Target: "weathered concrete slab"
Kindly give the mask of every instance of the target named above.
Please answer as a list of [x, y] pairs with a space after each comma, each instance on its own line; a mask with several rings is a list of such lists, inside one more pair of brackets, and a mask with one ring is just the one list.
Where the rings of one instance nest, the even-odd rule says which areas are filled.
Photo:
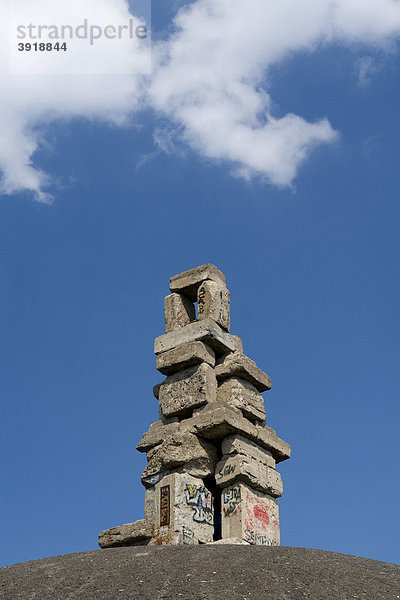
[[162, 442], [166, 437], [175, 433], [179, 430], [180, 423], [174, 423], [166, 425], [160, 420], [150, 425], [149, 431], [144, 433], [141, 440], [136, 448], [140, 452], [147, 452], [152, 448], [162, 443]]
[[225, 438], [222, 442], [222, 451], [223, 455], [234, 455], [239, 454], [253, 459], [258, 462], [274, 469], [275, 467], [275, 461], [270, 451], [267, 450], [261, 447], [240, 435], [233, 435]]
[[102, 548], [107, 548], [138, 545], [143, 545], [148, 543], [154, 532], [154, 525], [143, 519], [135, 522], [121, 525], [104, 531], [99, 534], [98, 539], [99, 546]]
[[194, 409], [205, 404], [215, 402], [216, 398], [217, 384], [214, 369], [207, 364], [203, 363], [199, 365], [167, 377], [160, 387], [159, 396], [160, 409], [165, 417], [182, 416], [190, 416]]
[[165, 297], [164, 304], [165, 329], [166, 333], [179, 329], [196, 320], [195, 308], [193, 302], [183, 294], [174, 293]]
[[270, 451], [276, 462], [280, 462], [290, 457], [290, 446], [278, 437], [273, 429], [266, 426], [261, 427], [254, 425], [241, 415], [240, 411], [221, 402], [207, 405], [195, 415], [178, 423], [172, 423], [165, 426], [160, 420], [151, 425], [149, 431], [144, 434], [137, 448], [140, 452], [145, 452], [162, 443], [166, 436], [179, 431], [184, 432], [189, 431], [207, 440], [220, 440], [234, 434], [238, 434], [254, 442], [263, 448]]
[[189, 297], [193, 302], [197, 301], [197, 293], [199, 285], [206, 280], [211, 280], [226, 286], [226, 279], [222, 272], [218, 268], [211, 264], [205, 264], [181, 273], [170, 278], [170, 288], [171, 292], [177, 292], [182, 293]]
[[147, 455], [148, 463], [142, 475], [142, 482], [145, 487], [150, 487], [157, 480], [155, 476], [159, 473], [179, 469], [195, 477], [199, 477], [203, 478], [214, 474], [217, 461], [217, 450], [212, 444], [201, 439], [192, 433], [179, 431], [165, 437], [161, 444], [149, 450]]
[[214, 321], [225, 330], [229, 332], [230, 326], [230, 294], [226, 287], [213, 281], [204, 281], [199, 287], [197, 295], [197, 319], [200, 321], [209, 318]]
[[219, 402], [214, 405], [208, 405], [191, 418], [180, 423], [181, 430], [185, 428], [192, 431], [201, 437], [211, 440], [219, 440], [233, 434], [239, 434], [266, 449], [270, 451], [277, 463], [290, 458], [290, 446], [285, 442], [279, 438], [274, 430], [266, 426], [261, 427], [254, 425], [241, 415], [239, 410], [231, 407], [221, 402]]
[[215, 369], [216, 375], [219, 380], [223, 380], [232, 377], [238, 377], [247, 381], [252, 384], [261, 392], [271, 389], [271, 381], [269, 376], [258, 368], [254, 361], [250, 359], [242, 353], [238, 352], [235, 352], [225, 357], [222, 363], [218, 364]]
[[237, 483], [223, 490], [221, 499], [222, 509], [222, 538], [238, 537], [252, 545], [278, 546], [280, 544], [279, 515], [278, 505], [275, 499], [263, 493], [253, 490], [244, 483]]
[[170, 375], [176, 372], [181, 371], [204, 362], [212, 367], [215, 367], [215, 353], [209, 346], [199, 341], [194, 341], [183, 344], [171, 350], [157, 355], [156, 364], [157, 370], [166, 375]]
[[225, 457], [217, 464], [215, 478], [218, 486], [224, 488], [236, 482], [241, 481], [260, 491], [268, 494], [274, 497], [280, 497], [284, 491], [280, 474], [272, 468], [250, 457], [238, 455], [229, 455]]
[[191, 323], [185, 327], [160, 336], [155, 339], [154, 348], [154, 353], [157, 355], [189, 342], [200, 341], [206, 344], [216, 352], [221, 353], [234, 352], [236, 342], [231, 335], [225, 332], [214, 322], [210, 319], [206, 319], [200, 322]]
[[214, 527], [214, 512], [213, 499], [211, 493], [204, 485], [202, 480], [186, 474], [173, 473], [164, 477], [155, 485], [155, 508], [154, 535], [149, 545], [194, 545], [200, 543], [207, 543], [213, 541]]
[[244, 416], [251, 419], [256, 419], [261, 421], [265, 420], [265, 413], [263, 397], [254, 385], [243, 379], [234, 377], [222, 381], [221, 385], [217, 388], [217, 401], [222, 401], [241, 410]]

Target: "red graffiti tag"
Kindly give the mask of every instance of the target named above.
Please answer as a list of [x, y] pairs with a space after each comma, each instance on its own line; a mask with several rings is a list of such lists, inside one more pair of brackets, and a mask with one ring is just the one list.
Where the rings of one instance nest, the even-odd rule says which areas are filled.
[[267, 526], [269, 523], [269, 516], [267, 510], [267, 508], [261, 505], [257, 505], [253, 507], [253, 512], [255, 517], [260, 521], [266, 524]]

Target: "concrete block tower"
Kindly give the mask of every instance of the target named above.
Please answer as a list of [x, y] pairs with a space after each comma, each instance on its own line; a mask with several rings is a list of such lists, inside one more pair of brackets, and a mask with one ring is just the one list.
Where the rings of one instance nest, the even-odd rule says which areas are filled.
[[166, 378], [152, 390], [159, 403], [159, 420], [151, 425], [136, 448], [147, 455], [147, 465], [142, 475], [142, 482], [145, 488], [145, 519], [109, 529], [98, 535], [101, 548], [132, 545], [186, 545], [216, 543], [233, 543], [276, 546], [280, 544], [279, 513], [277, 501], [283, 490], [281, 478], [276, 469], [276, 464], [290, 457], [290, 447], [266, 425], [263, 393], [271, 388], [271, 379], [244, 354], [241, 338], [230, 334], [230, 296], [224, 275], [214, 265], [206, 264], [174, 276], [170, 280], [170, 294], [164, 299], [165, 333], [155, 340], [156, 367]]

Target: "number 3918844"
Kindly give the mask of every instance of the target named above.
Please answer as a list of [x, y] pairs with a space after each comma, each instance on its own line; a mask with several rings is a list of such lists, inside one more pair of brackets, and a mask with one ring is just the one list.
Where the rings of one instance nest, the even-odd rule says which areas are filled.
[[57, 42], [58, 43], [36, 43], [38, 42], [32, 43], [27, 42], [25, 43], [18, 43], [18, 50], [22, 52], [23, 51], [67, 51], [67, 45], [65, 42], [61, 44]]

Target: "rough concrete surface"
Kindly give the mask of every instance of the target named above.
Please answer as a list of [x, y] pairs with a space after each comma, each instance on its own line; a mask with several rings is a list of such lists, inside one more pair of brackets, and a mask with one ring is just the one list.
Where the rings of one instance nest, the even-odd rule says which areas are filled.
[[256, 419], [260, 421], [265, 421], [266, 414], [264, 407], [264, 401], [262, 395], [252, 384], [245, 380], [234, 377], [224, 380], [217, 390], [217, 400], [225, 402], [229, 405], [239, 408], [245, 417], [252, 419]]
[[213, 545], [209, 546], [141, 547], [107, 549], [49, 558], [0, 568], [0, 600], [220, 600], [224, 598], [237, 600], [398, 600], [400, 593], [400, 566], [336, 553], [301, 548]]
[[225, 330], [229, 332], [230, 326], [230, 294], [226, 287], [222, 287], [220, 284], [213, 281], [206, 281], [198, 288], [197, 303], [197, 315], [198, 321], [208, 318], [213, 320]]
[[[157, 356], [156, 365], [157, 370], [166, 375], [170, 375], [201, 363], [204, 362], [213, 367], [215, 366], [215, 354], [211, 348], [199, 341], [196, 341], [183, 344], [171, 350], [162, 353]], [[157, 400], [159, 395], [159, 389], [157, 392]]]
[[283, 490], [283, 486], [280, 474], [274, 469], [250, 457], [238, 454], [225, 456], [216, 466], [216, 482], [219, 487], [225, 487], [237, 481], [243, 481], [247, 483], [257, 490], [262, 491], [275, 497], [282, 497]]
[[203, 363], [199, 365], [174, 374], [168, 377], [162, 382], [159, 392], [159, 405], [163, 415], [166, 417], [181, 416], [190, 416], [194, 409], [208, 403], [216, 402], [217, 383], [214, 371], [210, 365]]
[[237, 454], [246, 456], [255, 460], [272, 468], [275, 468], [275, 462], [270, 451], [261, 448], [252, 442], [239, 435], [233, 435], [224, 439], [222, 443], [222, 451], [223, 455], [233, 455]]
[[144, 433], [142, 438], [137, 447], [140, 452], [146, 452], [150, 449], [162, 443], [166, 436], [180, 431], [184, 432], [188, 431], [196, 434], [200, 437], [207, 439], [222, 439], [233, 434], [239, 434], [257, 443], [263, 448], [270, 451], [277, 463], [290, 458], [290, 446], [276, 435], [275, 431], [266, 426], [260, 427], [254, 425], [245, 419], [238, 410], [230, 407], [221, 401], [215, 404], [207, 404], [204, 408], [200, 408], [198, 413], [179, 423], [172, 423], [164, 425], [160, 420], [151, 425], [148, 432]]
[[185, 296], [181, 294], [173, 293], [164, 298], [164, 304], [165, 330], [167, 333], [183, 327], [196, 320], [195, 308], [193, 303]]
[[146, 452], [152, 448], [162, 443], [165, 438], [165, 436], [170, 435], [179, 431], [179, 423], [173, 423], [165, 425], [160, 420], [151, 424], [148, 432], [145, 432], [142, 437], [142, 438], [137, 446], [137, 450], [141, 452]]
[[256, 387], [259, 392], [263, 392], [271, 389], [271, 380], [269, 376], [258, 368], [255, 362], [239, 351], [234, 353], [227, 355], [221, 363], [217, 364], [215, 371], [216, 375], [219, 380], [223, 380], [232, 377], [237, 377], [247, 381]]
[[[232, 434], [239, 434], [250, 439], [271, 452], [277, 463], [290, 457], [290, 446], [285, 442], [276, 436], [276, 432], [267, 426], [257, 427], [244, 418], [238, 409], [233, 408], [221, 401], [217, 403], [216, 407], [212, 404], [208, 404], [203, 408], [189, 420], [180, 424], [181, 427], [190, 428], [201, 437], [208, 439], [221, 439]], [[145, 436], [148, 434], [144, 434], [141, 444], [146, 443]]]
[[205, 477], [214, 473], [217, 456], [216, 448], [211, 444], [199, 439], [193, 434], [189, 432], [176, 432], [170, 435], [166, 435], [161, 444], [149, 450], [147, 455], [148, 463], [143, 473], [142, 480], [146, 488], [147, 486], [147, 479], [163, 470], [174, 469], [183, 466], [185, 471], [190, 473], [192, 471], [195, 476]]

